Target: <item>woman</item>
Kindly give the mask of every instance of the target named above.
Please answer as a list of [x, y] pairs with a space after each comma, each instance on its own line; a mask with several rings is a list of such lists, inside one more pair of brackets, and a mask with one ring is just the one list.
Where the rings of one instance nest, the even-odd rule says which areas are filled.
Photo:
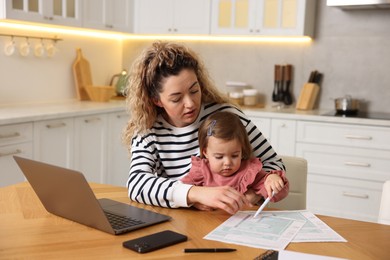
[[284, 170], [284, 165], [265, 138], [252, 122], [222, 94], [216, 88], [212, 83], [203, 65], [198, 58], [196, 54], [184, 46], [172, 43], [155, 42], [136, 60], [130, 73], [129, 84], [126, 90], [128, 109], [131, 116], [124, 134], [124, 140], [131, 152], [131, 162], [129, 176], [127, 184], [129, 197], [137, 202], [169, 208], [188, 207], [192, 205], [201, 210], [207, 210], [218, 208], [232, 214], [246, 206], [256, 203], [260, 198], [250, 189], [244, 196], [230, 186], [214, 187], [201, 187], [184, 184], [178, 181], [189, 172], [191, 165], [191, 156], [199, 155], [199, 147], [197, 134], [200, 123], [209, 115], [217, 111], [229, 111], [238, 115], [245, 125], [255, 156], [261, 159], [264, 171], [279, 170]]

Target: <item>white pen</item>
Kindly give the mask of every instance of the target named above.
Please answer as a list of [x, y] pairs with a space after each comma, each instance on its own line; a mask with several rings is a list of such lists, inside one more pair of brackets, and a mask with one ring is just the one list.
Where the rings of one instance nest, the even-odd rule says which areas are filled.
[[256, 212], [253, 217], [254, 218], [256, 218], [258, 215], [264, 208], [269, 202], [272, 198], [274, 196], [274, 192], [273, 190], [271, 196], [267, 198]]

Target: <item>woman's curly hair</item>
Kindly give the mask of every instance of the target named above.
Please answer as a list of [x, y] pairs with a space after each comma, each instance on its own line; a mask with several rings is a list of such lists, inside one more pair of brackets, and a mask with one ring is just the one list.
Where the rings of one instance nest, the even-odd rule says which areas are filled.
[[228, 103], [229, 99], [216, 88], [203, 64], [195, 53], [185, 46], [174, 43], [157, 41], [148, 48], [136, 59], [132, 66], [127, 87], [125, 91], [126, 97], [127, 109], [130, 115], [129, 121], [123, 133], [123, 140], [130, 151], [131, 145], [131, 141], [134, 135], [146, 133], [152, 126], [161, 110], [161, 109], [154, 104], [153, 100], [159, 100], [160, 93], [163, 91], [163, 84], [165, 79], [170, 76], [176, 76], [184, 69], [188, 69], [193, 70], [197, 77], [201, 89], [202, 97], [202, 103], [216, 102], [217, 103]]

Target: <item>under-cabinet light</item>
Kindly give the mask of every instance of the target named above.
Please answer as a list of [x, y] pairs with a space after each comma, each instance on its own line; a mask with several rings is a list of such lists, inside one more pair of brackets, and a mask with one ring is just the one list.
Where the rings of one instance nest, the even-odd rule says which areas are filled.
[[132, 40], [165, 40], [198, 41], [223, 42], [255, 42], [278, 43], [308, 43], [313, 40], [309, 37], [305, 36], [297, 37], [292, 36], [288, 37], [282, 36], [278, 37], [274, 36], [215, 36], [193, 35], [144, 35], [124, 33], [100, 31], [99, 30], [70, 28], [58, 26], [44, 26], [36, 24], [13, 22], [0, 22], [0, 27], [15, 29], [26, 30], [38, 32], [43, 32], [59, 34], [64, 34], [99, 38], [123, 40], [125, 39]]

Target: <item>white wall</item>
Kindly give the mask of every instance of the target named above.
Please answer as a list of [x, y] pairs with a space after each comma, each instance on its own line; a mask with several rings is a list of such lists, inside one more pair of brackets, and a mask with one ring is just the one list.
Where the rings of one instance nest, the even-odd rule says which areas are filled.
[[[60, 100], [77, 99], [72, 69], [72, 65], [76, 57], [76, 48], [81, 48], [85, 57], [90, 63], [91, 71], [94, 85], [108, 85], [112, 75], [120, 72], [122, 68], [122, 42], [117, 40], [102, 39], [79, 36], [61, 35], [59, 33], [58, 37], [64, 39], [56, 44], [60, 51], [52, 58], [45, 57], [37, 58], [32, 53], [27, 57], [23, 57], [17, 53], [11, 56], [6, 56], [3, 51], [5, 44], [10, 41], [10, 37], [6, 37], [0, 36], [0, 105], [30, 102], [50, 102]], [[0, 28], [0, 34], [12, 34], [45, 37], [54, 37], [54, 34], [46, 33], [32, 32], [21, 30]], [[29, 39], [32, 46], [39, 40]], [[25, 39], [23, 38], [15, 38], [17, 44]]]

